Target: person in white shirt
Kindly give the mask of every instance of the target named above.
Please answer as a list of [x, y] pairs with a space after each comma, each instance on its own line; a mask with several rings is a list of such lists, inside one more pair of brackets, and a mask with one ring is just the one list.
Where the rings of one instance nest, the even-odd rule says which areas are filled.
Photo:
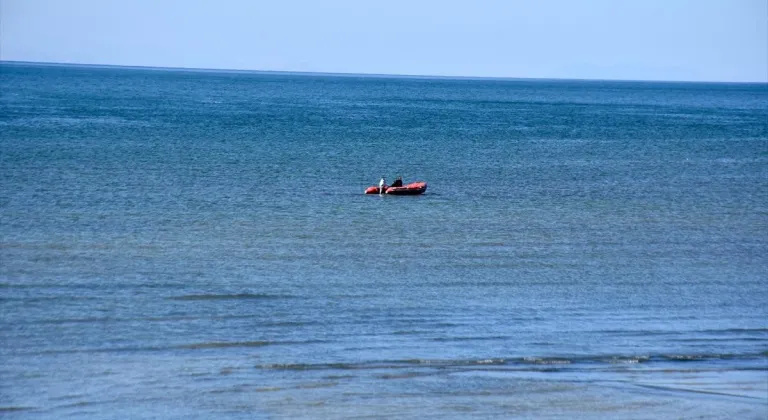
[[384, 176], [382, 176], [379, 182], [379, 191], [380, 195], [384, 193], [385, 185], [386, 187], [386, 182]]

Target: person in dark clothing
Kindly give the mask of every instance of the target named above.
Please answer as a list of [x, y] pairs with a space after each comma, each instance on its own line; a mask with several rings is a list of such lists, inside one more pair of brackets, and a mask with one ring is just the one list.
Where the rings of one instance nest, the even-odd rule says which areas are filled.
[[402, 187], [403, 185], [402, 177], [398, 176], [395, 180], [391, 186], [392, 187]]

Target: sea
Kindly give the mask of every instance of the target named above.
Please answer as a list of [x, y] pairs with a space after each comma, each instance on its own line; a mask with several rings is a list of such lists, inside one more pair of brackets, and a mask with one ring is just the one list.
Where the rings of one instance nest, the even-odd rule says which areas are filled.
[[[4, 62], [0, 64], [0, 417], [11, 419], [460, 419], [472, 418], [553, 419], [766, 419], [768, 415], [768, 83], [707, 83], [410, 77], [78, 66]], [[382, 177], [427, 182], [428, 190], [420, 196], [364, 195]]]

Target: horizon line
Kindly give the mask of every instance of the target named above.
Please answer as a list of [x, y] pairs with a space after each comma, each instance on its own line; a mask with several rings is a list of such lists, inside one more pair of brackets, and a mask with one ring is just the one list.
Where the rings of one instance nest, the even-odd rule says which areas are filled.
[[768, 80], [764, 81], [727, 81], [705, 80], [673, 80], [651, 79], [621, 79], [587, 78], [530, 77], [494, 76], [437, 75], [408, 74], [366, 73], [336, 72], [273, 70], [190, 67], [157, 66], [112, 64], [65, 62], [31, 61], [17, 60], [0, 60], [0, 64], [22, 65], [57, 66], [62, 67], [66, 66], [98, 68], [121, 68], [141, 70], [164, 71], [207, 72], [236, 73], [243, 73], [308, 76], [349, 77], [389, 78], [410, 79], [470, 80], [521, 81], [570, 81], [609, 82], [646, 82], [669, 83], [698, 83], [707, 84], [711, 83], [730, 84], [768, 84]]

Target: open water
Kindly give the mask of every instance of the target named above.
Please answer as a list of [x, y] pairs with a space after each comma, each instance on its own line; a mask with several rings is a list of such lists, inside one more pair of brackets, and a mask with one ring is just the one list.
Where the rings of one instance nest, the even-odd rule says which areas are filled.
[[[544, 80], [487, 80], [343, 76], [2, 64], [0, 72], [0, 415], [5, 418], [711, 418], [765, 419], [768, 414], [768, 85]], [[362, 195], [383, 175], [430, 184], [424, 196], [398, 197]]]

